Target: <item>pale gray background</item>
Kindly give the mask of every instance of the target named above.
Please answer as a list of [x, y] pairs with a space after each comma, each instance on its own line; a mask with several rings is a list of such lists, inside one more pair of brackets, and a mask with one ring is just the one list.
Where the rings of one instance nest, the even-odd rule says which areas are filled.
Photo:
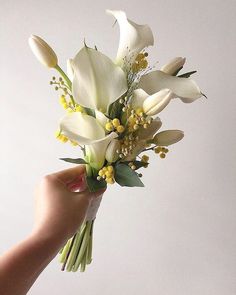
[[184, 130], [186, 135], [183, 141], [172, 148], [165, 161], [153, 156], [150, 168], [144, 172], [145, 189], [129, 189], [116, 186], [110, 187], [101, 205], [95, 227], [94, 261], [85, 274], [61, 272], [56, 258], [44, 272], [29, 293], [34, 294], [72, 294], [135, 295], [139, 294], [184, 295], [236, 295], [236, 220], [235, 216], [236, 170], [235, 128], [236, 120], [235, 85], [235, 23], [236, 1], [186, 0], [172, 1], [168, 0], [120, 1], [50, 1], [46, 0], [34, 1], [0, 0], [0, 14], [0, 98], [1, 141], [0, 150], [0, 194], [1, 198], [0, 215], [1, 253], [31, 232], [33, 218], [33, 192], [35, 184], [46, 173], [70, 166], [57, 159], [63, 156], [77, 156], [77, 152], [71, 146], [61, 144], [54, 139], [54, 131], [57, 127], [57, 121], [63, 112], [57, 102], [57, 96], [47, 83], [54, 72], [48, 71], [37, 62], [28, 47], [27, 38], [32, 33], [42, 36], [54, 47], [64, 67], [66, 58], [71, 57], [81, 48], [84, 36], [89, 45], [96, 44], [98, 48], [111, 57], [115, 56], [118, 44], [118, 26], [112, 28], [114, 19], [104, 13], [105, 8], [125, 10], [130, 18], [139, 23], [148, 23], [152, 28], [155, 38], [155, 47], [150, 49], [151, 62], [159, 61], [160, 66], [174, 56], [187, 56], [186, 70], [199, 70], [195, 78], [208, 97], [189, 105], [184, 104], [177, 100], [171, 103], [161, 115], [165, 128], [178, 128]]

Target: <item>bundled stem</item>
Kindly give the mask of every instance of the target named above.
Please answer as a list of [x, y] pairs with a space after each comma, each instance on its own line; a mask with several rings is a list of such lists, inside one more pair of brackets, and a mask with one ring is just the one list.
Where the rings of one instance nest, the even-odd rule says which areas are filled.
[[62, 266], [62, 271], [67, 270], [65, 271], [72, 272], [70, 271], [76, 272], [80, 267], [80, 271], [83, 272], [85, 271], [86, 265], [90, 264], [92, 260], [92, 246], [93, 232], [93, 228], [94, 220], [90, 221], [85, 221], [81, 226], [78, 232], [69, 240], [61, 251], [60, 256], [60, 261], [63, 265]]

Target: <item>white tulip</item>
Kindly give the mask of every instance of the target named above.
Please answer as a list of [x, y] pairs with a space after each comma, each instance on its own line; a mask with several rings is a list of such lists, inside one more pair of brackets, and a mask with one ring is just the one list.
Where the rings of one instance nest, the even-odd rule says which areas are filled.
[[68, 59], [67, 62], [67, 72], [68, 78], [72, 81], [73, 81], [74, 73], [73, 67], [72, 65], [73, 61], [72, 59]]
[[69, 138], [69, 139], [82, 145], [86, 145], [86, 160], [89, 161], [90, 165], [95, 168], [98, 169], [102, 167], [104, 163], [105, 157], [105, 153], [108, 145], [113, 139], [117, 137], [117, 133], [113, 132], [106, 136], [105, 132], [103, 128], [94, 117], [77, 112], [67, 114], [63, 117], [60, 123], [60, 128], [63, 134]]
[[108, 120], [108, 118], [104, 115], [105, 114], [97, 110], [95, 110], [95, 115], [96, 119], [105, 130], [105, 126]]
[[139, 140], [146, 140], [146, 141], [153, 138], [154, 134], [161, 128], [162, 124], [161, 119], [157, 117], [149, 124], [147, 128], [139, 128], [137, 132], [137, 137], [138, 135]]
[[147, 141], [153, 138], [154, 134], [159, 130], [162, 124], [162, 123], [159, 117], [155, 118], [147, 128], [139, 128], [136, 134], [138, 137], [139, 138], [136, 146], [135, 146], [130, 154], [123, 159], [126, 161], [131, 161], [135, 159], [139, 154], [141, 152], [146, 148]]
[[159, 146], [168, 146], [176, 143], [181, 140], [184, 136], [184, 132], [180, 130], [167, 130], [159, 133], [154, 136], [153, 143], [157, 144]]
[[167, 89], [162, 89], [156, 93], [146, 98], [143, 103], [143, 109], [146, 114], [150, 116], [151, 116], [155, 115], [159, 113], [168, 105], [170, 101], [173, 97], [173, 94], [171, 90]]
[[161, 71], [153, 71], [147, 74], [142, 76], [139, 83], [139, 87], [141, 88], [150, 95], [151, 95], [163, 89], [170, 89], [173, 93], [175, 97], [179, 97], [183, 102], [188, 103], [192, 102], [201, 97], [202, 95], [201, 91], [195, 81], [189, 78], [183, 78], [169, 75]]
[[108, 109], [109, 105], [123, 95], [128, 89], [125, 72], [110, 59], [107, 56], [96, 50], [85, 46], [78, 53], [71, 64], [74, 72], [74, 76], [72, 84], [72, 91], [75, 101], [79, 104], [85, 107], [96, 109], [105, 113]]
[[120, 147], [120, 143], [119, 140], [115, 139], [113, 139], [109, 144], [107, 148], [105, 156], [106, 160], [110, 163], [114, 162], [118, 159], [119, 155], [117, 152], [117, 149], [118, 151]]
[[162, 65], [161, 71], [165, 73], [170, 75], [174, 75], [177, 71], [181, 69], [185, 63], [186, 59], [187, 58], [177, 57], [173, 59], [169, 62], [170, 63], [164, 65], [163, 67]]
[[131, 101], [131, 105], [133, 109], [142, 108], [145, 114], [149, 116], [151, 116], [155, 115], [159, 113], [168, 105], [170, 101], [174, 96], [172, 92], [168, 89], [163, 89], [157, 92], [152, 95], [147, 94], [144, 90], [139, 88], [139, 89], [134, 90], [133, 95]]
[[34, 54], [39, 61], [41, 63], [45, 66], [49, 68], [54, 68], [57, 66], [58, 60], [57, 56], [53, 49], [41, 38], [40, 37], [35, 35], [31, 35], [31, 36], [29, 39], [29, 45]]
[[149, 46], [154, 44], [154, 40], [152, 32], [148, 25], [140, 25], [135, 23], [127, 18], [125, 12], [121, 11], [110, 10], [106, 10], [107, 13], [112, 15], [116, 18], [120, 28], [120, 38], [118, 50], [116, 59], [116, 63], [123, 66], [124, 58], [131, 62], [136, 58], [137, 54], [145, 48]]

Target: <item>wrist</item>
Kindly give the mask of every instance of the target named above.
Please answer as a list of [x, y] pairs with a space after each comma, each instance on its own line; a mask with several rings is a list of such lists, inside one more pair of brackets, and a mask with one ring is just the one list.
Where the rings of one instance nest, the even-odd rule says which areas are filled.
[[40, 230], [33, 230], [33, 232], [29, 235], [28, 240], [39, 247], [44, 247], [42, 248], [48, 249], [49, 252], [47, 253], [51, 255], [55, 253], [55, 256], [57, 253], [65, 243], [67, 239], [61, 234], [56, 232], [50, 233], [46, 231]]

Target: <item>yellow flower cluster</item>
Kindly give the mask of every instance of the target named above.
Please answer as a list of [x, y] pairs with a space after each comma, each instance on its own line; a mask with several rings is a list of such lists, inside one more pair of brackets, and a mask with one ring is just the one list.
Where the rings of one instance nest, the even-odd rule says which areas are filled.
[[169, 151], [169, 149], [166, 149], [168, 148], [158, 146], [158, 147], [155, 148], [154, 151], [156, 154], [159, 154], [160, 158], [164, 159], [166, 157], [166, 153], [170, 152]]
[[99, 180], [103, 179], [109, 184], [113, 184], [115, 182], [114, 177], [114, 170], [113, 166], [109, 165], [110, 166], [105, 166], [101, 169], [99, 170], [97, 180]]
[[136, 58], [133, 64], [132, 65], [132, 71], [133, 73], [137, 73], [147, 68], [148, 64], [148, 62], [146, 58], [148, 55], [148, 53], [146, 52], [142, 53], [139, 53]]
[[68, 102], [65, 95], [61, 95], [59, 101], [59, 102], [62, 106], [63, 108], [67, 110], [68, 113], [77, 112], [82, 112], [84, 111], [83, 107], [77, 104], [73, 105], [72, 101]]
[[69, 141], [73, 146], [77, 146], [78, 144], [77, 142], [70, 140], [63, 134], [62, 134], [60, 130], [57, 130], [55, 133], [55, 137], [60, 141], [63, 143], [65, 143]]
[[146, 116], [142, 108], [138, 108], [135, 110], [132, 109], [130, 115], [128, 119], [128, 128], [130, 132], [132, 132], [138, 130], [141, 126], [146, 129], [151, 122], [152, 122], [152, 118]]
[[119, 133], [123, 133], [125, 131], [125, 127], [122, 125], [121, 124], [119, 119], [117, 118], [112, 119], [114, 120], [108, 120], [105, 126], [106, 130], [109, 131], [117, 131]]
[[126, 134], [122, 140], [120, 140], [121, 147], [120, 145], [120, 150], [116, 151], [119, 153], [119, 157], [122, 158], [126, 156], [127, 156], [132, 153], [132, 150], [136, 147], [138, 139], [138, 136], [134, 136], [131, 132], [131, 134], [127, 135]]

